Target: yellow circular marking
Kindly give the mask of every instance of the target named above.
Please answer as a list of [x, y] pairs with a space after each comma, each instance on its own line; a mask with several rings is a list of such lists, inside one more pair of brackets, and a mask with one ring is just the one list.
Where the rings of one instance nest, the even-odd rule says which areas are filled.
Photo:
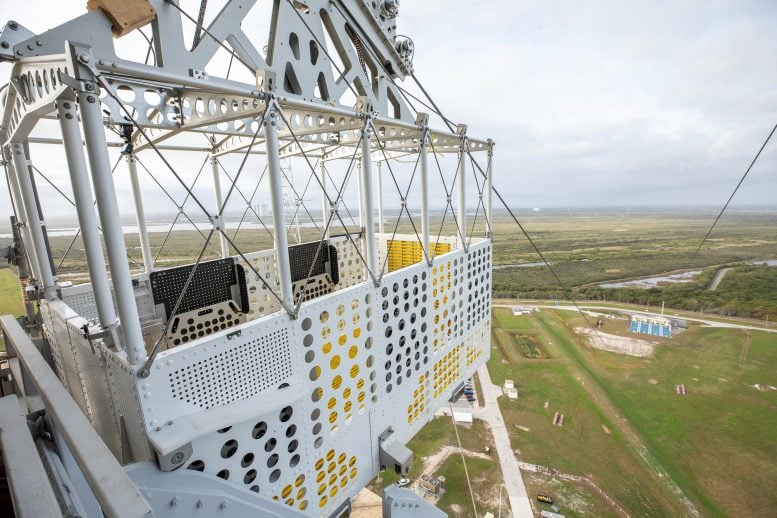
[[281, 497], [285, 499], [286, 498], [290, 495], [293, 489], [291, 485], [288, 485], [284, 487], [281, 493]]
[[333, 485], [330, 490], [329, 493], [330, 496], [334, 498], [337, 494], [339, 490], [338, 486], [337, 485]]
[[351, 367], [350, 372], [350, 377], [352, 378], [356, 378], [358, 375], [360, 370], [358, 365], [355, 364]]
[[349, 466], [352, 467], [354, 466], [357, 460], [355, 456], [352, 456], [350, 460], [349, 461]]
[[336, 390], [341, 386], [342, 382], [342, 378], [339, 374], [333, 378], [332, 383], [332, 388]]
[[363, 379], [359, 379], [356, 386], [358, 387], [356, 388], [360, 390], [362, 389], [364, 385], [364, 381]]
[[338, 463], [341, 464], [345, 462], [347, 458], [347, 456], [345, 453], [341, 453], [338, 457]]
[[323, 496], [320, 500], [319, 504], [320, 508], [324, 508], [327, 505], [328, 499], [326, 496]]
[[332, 411], [329, 416], [329, 420], [330, 424], [332, 424], [336, 422], [338, 415], [336, 411]]
[[319, 471], [317, 475], [316, 480], [318, 483], [322, 482], [322, 481], [324, 478], [326, 476], [324, 471]]
[[352, 405], [353, 404], [349, 401], [346, 401], [345, 405], [344, 406], [344, 410], [346, 413], [350, 412]]
[[332, 449], [327, 452], [326, 459], [327, 461], [331, 461], [334, 457], [335, 455], [335, 451]]
[[358, 352], [358, 347], [354, 345], [349, 348], [348, 356], [350, 359], [354, 359], [357, 356]]
[[300, 488], [297, 493], [296, 496], [297, 499], [300, 500], [304, 497], [306, 493], [306, 489], [303, 487], [304, 488]]
[[330, 363], [330, 369], [334, 370], [338, 368], [340, 364], [340, 359], [339, 355], [335, 355], [331, 358]]
[[357, 473], [357, 469], [355, 468], [351, 470], [350, 474], [350, 478], [352, 479], [356, 477]]
[[337, 401], [335, 397], [331, 397], [328, 401], [327, 405], [328, 409], [332, 409], [336, 406], [337, 402]]
[[345, 335], [341, 335], [338, 340], [339, 345], [342, 346], [347, 342], [347, 336]]
[[324, 354], [328, 354], [331, 350], [332, 349], [332, 345], [331, 342], [326, 342], [322, 347], [322, 351]]
[[350, 397], [351, 393], [351, 389], [350, 387], [346, 387], [348, 388], [344, 389], [343, 394], [344, 399], [348, 399]]

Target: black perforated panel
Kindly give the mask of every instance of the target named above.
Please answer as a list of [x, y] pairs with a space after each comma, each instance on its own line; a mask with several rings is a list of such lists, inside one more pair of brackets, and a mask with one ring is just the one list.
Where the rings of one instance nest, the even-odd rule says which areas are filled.
[[[238, 283], [234, 261], [231, 257], [230, 258], [203, 262], [198, 265], [193, 278], [184, 295], [178, 310], [179, 314], [225, 301], [232, 300], [232, 286]], [[164, 304], [166, 315], [169, 318], [194, 266], [188, 265], [154, 272], [150, 273], [150, 280], [154, 304]], [[241, 293], [245, 291], [243, 286]]]
[[316, 259], [316, 254], [319, 248], [319, 242], [306, 243], [292, 246], [289, 247], [289, 257], [291, 268], [291, 272], [292, 282], [308, 279], [309, 274], [312, 277], [329, 273], [334, 284], [339, 283], [339, 275], [337, 259], [337, 251], [335, 247], [328, 244], [328, 241], [325, 241]]

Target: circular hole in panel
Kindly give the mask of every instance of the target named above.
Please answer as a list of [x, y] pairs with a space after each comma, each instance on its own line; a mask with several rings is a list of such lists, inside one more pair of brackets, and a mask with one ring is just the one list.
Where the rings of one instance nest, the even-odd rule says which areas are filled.
[[297, 425], [291, 424], [286, 430], [286, 437], [289, 438], [293, 437], [296, 433], [297, 429]]
[[243, 480], [246, 485], [250, 484], [255, 480], [257, 475], [257, 471], [255, 469], [251, 469], [244, 475], [244, 479]]
[[226, 459], [232, 457], [236, 452], [238, 448], [238, 442], [233, 439], [226, 442], [222, 447], [220, 453], [222, 458]]
[[271, 473], [269, 477], [269, 481], [272, 483], [276, 482], [280, 477], [281, 475], [281, 471], [280, 469], [276, 469], [271, 472]]
[[251, 465], [254, 459], [254, 454], [250, 452], [243, 456], [243, 457], [241, 461], [241, 465], [244, 469], [245, 468]]
[[300, 460], [300, 455], [298, 454], [296, 454], [292, 456], [289, 463], [290, 467], [295, 467], [299, 464]]
[[278, 441], [274, 438], [270, 438], [265, 445], [265, 448], [264, 448], [266, 452], [271, 452], [275, 447]]
[[277, 464], [279, 459], [279, 455], [277, 454], [273, 454], [268, 457], [267, 462], [267, 466], [268, 468], [272, 468]]
[[223, 469], [216, 474], [217, 477], [227, 480], [229, 477], [229, 470], [225, 469]]
[[252, 437], [255, 439], [260, 439], [266, 434], [267, 430], [267, 425], [264, 421], [257, 423], [254, 427], [252, 431]]
[[311, 328], [312, 324], [312, 322], [310, 318], [304, 318], [301, 324], [303, 331], [307, 331]]
[[293, 410], [291, 406], [286, 406], [281, 410], [280, 414], [280, 418], [281, 422], [286, 422], [291, 418], [293, 414]]

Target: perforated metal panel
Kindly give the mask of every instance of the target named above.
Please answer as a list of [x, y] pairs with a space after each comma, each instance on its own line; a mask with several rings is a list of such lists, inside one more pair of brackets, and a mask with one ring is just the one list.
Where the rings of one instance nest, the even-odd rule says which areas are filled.
[[174, 347], [209, 335], [215, 332], [236, 326], [245, 321], [245, 316], [238, 308], [234, 301], [229, 300], [174, 316], [169, 326], [165, 340], [168, 347]]
[[[92, 322], [98, 322], [98, 315], [92, 285], [88, 283], [65, 288], [61, 289], [62, 299], [76, 314]], [[144, 273], [133, 278], [134, 286], [134, 293], [140, 319], [145, 322], [156, 318], [154, 304], [147, 277]], [[111, 290], [113, 298], [114, 309], [116, 306], [115, 296]]]
[[169, 319], [175, 309], [179, 314], [227, 301], [233, 298], [232, 288], [238, 284], [234, 261], [231, 257], [218, 260], [202, 262], [197, 265], [189, 265], [152, 272], [150, 276], [150, 282], [154, 303], [164, 305], [166, 316]]
[[291, 362], [288, 352], [289, 347], [286, 330], [280, 329], [263, 336], [247, 341], [239, 347], [228, 349], [202, 358], [168, 373], [170, 389], [173, 398], [206, 409], [245, 399], [266, 390], [277, 387], [291, 375]]
[[[279, 293], [279, 286], [274, 251], [270, 250], [246, 254], [242, 257], [236, 257], [235, 261], [239, 268], [243, 269], [245, 279], [248, 302], [248, 311], [246, 315], [248, 320], [253, 320], [262, 316], [274, 313], [281, 309], [280, 301], [272, 292]], [[260, 275], [264, 282], [258, 278], [256, 272]]]
[[[437, 258], [432, 268], [422, 263], [384, 275], [380, 288], [365, 282], [303, 303], [298, 319], [292, 320], [282, 313], [257, 318], [239, 327], [241, 335], [228, 338], [225, 331], [159, 354], [150, 378], [137, 383], [149, 434], [165, 433], [166, 423], [206, 422], [211, 412], [220, 412], [222, 429], [194, 433], [193, 454], [187, 466], [210, 473], [316, 516], [326, 516], [372, 478], [379, 469], [377, 437], [391, 427], [399, 441], [406, 441], [431, 419], [435, 409], [446, 402], [457, 385], [470, 376], [488, 358], [490, 327], [487, 299], [490, 270], [490, 241], [474, 242], [468, 252], [459, 249]], [[249, 385], [260, 387], [258, 391], [235, 389], [250, 370], [263, 368], [266, 372], [284, 374], [270, 381], [254, 381]], [[285, 344], [269, 357], [258, 357], [253, 344], [260, 343], [267, 350], [280, 331], [288, 334], [278, 341]], [[222, 363], [221, 353], [251, 366], [235, 368], [235, 363]], [[268, 401], [249, 416], [245, 403]], [[207, 388], [206, 401], [196, 395]]]
[[338, 265], [340, 278], [338, 284], [338, 289], [349, 287], [360, 283], [364, 281], [366, 277], [362, 261], [359, 256], [360, 252], [364, 258], [363, 250], [361, 245], [363, 238], [358, 235], [352, 235], [351, 238], [359, 246], [358, 250], [347, 236], [339, 236], [330, 238], [330, 244], [334, 246], [337, 250], [338, 256]]

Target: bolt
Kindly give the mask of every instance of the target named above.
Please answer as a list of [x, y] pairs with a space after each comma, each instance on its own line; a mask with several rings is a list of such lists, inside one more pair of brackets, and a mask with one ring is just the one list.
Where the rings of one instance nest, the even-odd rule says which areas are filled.
[[36, 40], [36, 45], [39, 46], [43, 46], [43, 44], [40, 40]]
[[170, 502], [170, 506], [173, 507], [177, 506], [180, 502], [181, 500], [180, 498], [176, 496], [177, 497], [172, 498]]
[[33, 45], [29, 44], [30, 45], [27, 45], [28, 50], [32, 50], [34, 49]]
[[81, 61], [83, 63], [89, 63], [90, 59], [90, 58], [89, 54], [85, 53], [81, 53], [79, 56], [79, 61]]
[[196, 502], [196, 507], [198, 508], [202, 508], [204, 506], [205, 502], [205, 501], [201, 499]]
[[10, 20], [7, 25], [10, 29], [16, 31], [14, 30], [18, 30], [19, 26], [19, 25], [16, 21]]
[[227, 507], [227, 501], [225, 500], [220, 503], [219, 508], [221, 510], [225, 510]]
[[178, 452], [172, 456], [171, 461], [174, 464], [180, 464], [184, 459], [184, 455], [182, 452]]
[[70, 113], [68, 113], [65, 115], [66, 119], [73, 119], [73, 115]]
[[18, 56], [22, 56], [23, 54], [22, 50], [17, 50], [16, 53]]
[[87, 84], [85, 86], [86, 90], [91, 91], [94, 89], [94, 85], [90, 83], [85, 83]]
[[94, 103], [95, 101], [95, 97], [91, 95], [87, 96], [87, 101], [90, 103]]
[[63, 106], [66, 109], [70, 109], [71, 107], [71, 106], [69, 102], [65, 102], [64, 101]]
[[8, 49], [10, 46], [8, 42], [6, 41], [2, 41], [1, 43], [0, 41], [0, 46], [3, 48]]

